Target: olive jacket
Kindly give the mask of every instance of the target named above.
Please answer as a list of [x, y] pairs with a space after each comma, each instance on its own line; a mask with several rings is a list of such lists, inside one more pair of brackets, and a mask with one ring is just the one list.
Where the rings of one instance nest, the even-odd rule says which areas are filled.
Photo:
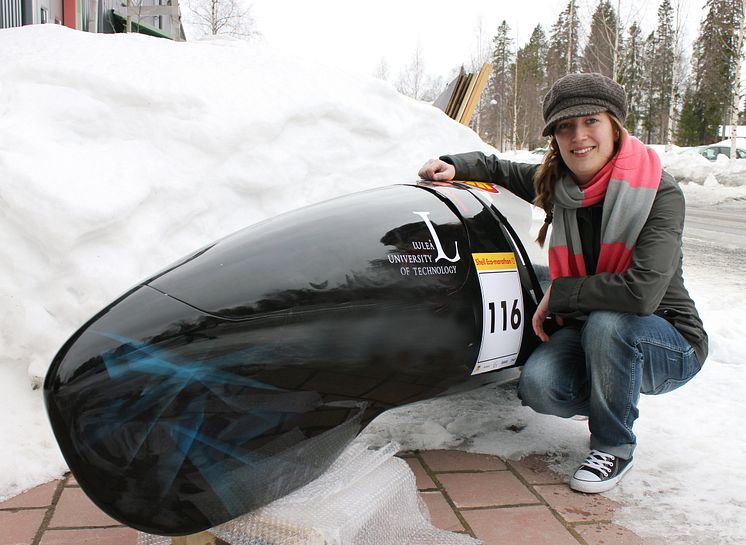
[[[588, 276], [582, 277], [563, 277], [553, 280], [549, 304], [550, 311], [561, 316], [582, 316], [596, 310], [607, 310], [644, 315], [656, 314], [668, 320], [692, 346], [700, 362], [704, 363], [708, 350], [708, 338], [694, 303], [684, 285], [682, 269], [682, 238], [685, 210], [683, 193], [671, 175], [664, 171], [651, 211], [638, 238], [629, 268], [623, 273], [595, 273], [600, 247], [601, 203], [577, 210], [578, 224]], [[478, 152], [448, 155], [439, 158], [455, 167], [457, 179], [489, 182], [501, 185], [528, 202], [533, 202], [535, 197], [533, 179], [539, 165], [516, 163]]]

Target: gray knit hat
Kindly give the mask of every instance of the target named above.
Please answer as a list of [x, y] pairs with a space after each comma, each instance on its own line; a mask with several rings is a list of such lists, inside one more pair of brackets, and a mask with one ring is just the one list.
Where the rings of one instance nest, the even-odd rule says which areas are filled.
[[557, 80], [545, 97], [543, 103], [543, 115], [545, 123], [542, 136], [550, 136], [554, 131], [554, 127], [557, 122], [574, 117], [585, 116], [607, 111], [612, 112], [623, 124], [626, 117], [627, 109], [627, 103], [624, 88], [611, 79], [599, 73], [572, 73]]

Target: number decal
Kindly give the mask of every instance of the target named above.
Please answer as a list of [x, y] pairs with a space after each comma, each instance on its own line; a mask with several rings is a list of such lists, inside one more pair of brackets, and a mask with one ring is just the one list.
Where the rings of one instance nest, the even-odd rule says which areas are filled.
[[[510, 327], [514, 330], [518, 329], [521, 324], [521, 320], [522, 316], [521, 311], [518, 307], [519, 302], [518, 299], [513, 299], [510, 314]], [[488, 307], [490, 318], [490, 326], [489, 330], [490, 334], [495, 333], [496, 312], [495, 311], [495, 302], [489, 302]], [[502, 331], [507, 331], [508, 325], [507, 306], [508, 302], [503, 299], [500, 303], [500, 307], [502, 311]]]
[[472, 254], [477, 271], [482, 295], [483, 311], [482, 341], [476, 363], [472, 374], [477, 374], [509, 366], [514, 364], [521, 345], [523, 333], [523, 300], [515, 255], [509, 252], [504, 253], [486, 253]]

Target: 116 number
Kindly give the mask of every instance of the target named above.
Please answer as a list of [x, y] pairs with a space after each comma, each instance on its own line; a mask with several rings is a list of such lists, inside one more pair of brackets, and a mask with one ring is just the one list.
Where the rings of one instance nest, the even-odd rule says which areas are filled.
[[[507, 331], [508, 323], [513, 330], [520, 328], [522, 315], [520, 310], [518, 307], [518, 299], [513, 299], [512, 307], [508, 316], [508, 301], [500, 301], [502, 331]], [[488, 306], [490, 313], [490, 333], [495, 333], [496, 323], [496, 306], [494, 302], [490, 302]]]

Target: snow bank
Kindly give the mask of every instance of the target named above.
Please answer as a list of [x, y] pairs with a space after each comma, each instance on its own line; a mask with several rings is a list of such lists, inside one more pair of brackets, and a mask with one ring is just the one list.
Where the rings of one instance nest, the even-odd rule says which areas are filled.
[[[421, 162], [440, 153], [490, 149], [473, 133], [432, 107], [401, 96], [384, 82], [282, 57], [267, 47], [228, 40], [181, 44], [137, 35], [92, 35], [49, 24], [0, 31], [0, 304], [4, 311], [0, 317], [0, 438], [0, 497], [8, 497], [59, 475], [66, 469], [50, 433], [36, 385], [59, 346], [89, 317], [137, 281], [208, 242], [271, 215], [343, 193], [414, 179]], [[745, 535], [737, 522], [746, 519], [746, 465], [743, 461], [746, 440], [741, 433], [745, 377], [742, 310], [746, 296], [727, 284], [715, 287], [701, 279], [707, 269], [690, 284], [711, 334], [713, 357], [692, 385], [662, 398], [643, 398], [638, 466], [612, 495], [630, 507], [626, 523], [654, 535], [681, 536], [677, 543], [699, 543], [700, 536], [710, 535], [709, 543], [741, 543]], [[511, 382], [399, 409], [373, 425], [367, 434], [381, 440], [395, 439], [408, 448], [460, 447], [514, 458], [534, 452], [554, 452], [558, 469], [568, 472], [587, 451], [586, 423], [541, 416], [519, 405]], [[746, 208], [741, 161], [710, 163], [698, 156], [661, 152], [664, 166], [682, 181], [689, 201]], [[509, 158], [534, 161], [537, 157], [518, 152]], [[715, 523], [723, 534], [712, 538]]]

